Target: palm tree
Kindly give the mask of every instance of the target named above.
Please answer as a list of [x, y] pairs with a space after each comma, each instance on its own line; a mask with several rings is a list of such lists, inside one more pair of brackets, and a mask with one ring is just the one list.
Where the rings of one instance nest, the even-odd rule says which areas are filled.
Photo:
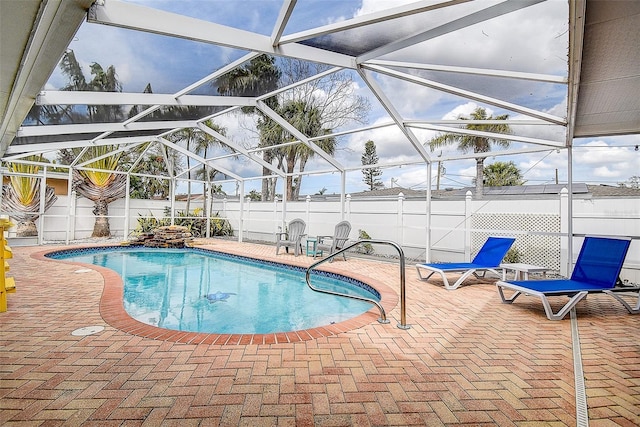
[[[130, 177], [130, 193], [132, 198], [143, 199], [168, 199], [170, 192], [170, 179], [153, 178], [152, 176], [163, 176], [168, 178], [171, 170], [171, 176], [174, 176], [180, 172], [178, 152], [174, 150], [167, 150], [166, 146], [162, 145], [154, 145], [144, 156], [142, 160], [138, 162]], [[145, 143], [132, 152], [136, 159], [144, 153], [150, 143]], [[124, 166], [129, 167], [133, 163], [130, 155]], [[142, 174], [137, 176], [135, 173]]]
[[[184, 142], [186, 150], [190, 151], [192, 144], [197, 145], [202, 136], [203, 132], [196, 128], [185, 128], [167, 137], [169, 140], [174, 143]], [[191, 160], [190, 156], [186, 156], [187, 180], [187, 197], [186, 212], [188, 216], [190, 211], [191, 189], [191, 165], [190, 167]]]
[[[217, 90], [221, 95], [250, 96], [256, 96], [277, 90], [281, 76], [281, 72], [275, 64], [275, 57], [267, 55], [262, 55], [253, 59], [245, 66], [235, 69], [216, 80]], [[275, 187], [268, 178], [263, 178], [262, 183], [262, 190], [261, 194], [262, 200], [271, 200], [275, 192]], [[259, 111], [249, 107], [242, 108], [244, 114], [257, 113], [259, 117], [258, 122], [270, 128], [276, 125], [270, 118]], [[280, 143], [281, 139], [274, 139], [260, 132], [260, 140], [259, 147], [264, 148]], [[262, 153], [264, 162], [272, 163], [276, 154], [275, 150], [265, 149]], [[278, 109], [278, 97], [265, 98], [265, 102], [271, 109]], [[263, 165], [263, 176], [271, 175], [271, 171]]]
[[[202, 153], [202, 157], [207, 159], [208, 149], [214, 145], [227, 146], [223, 144], [219, 140], [205, 132], [202, 132], [202, 137], [198, 140], [195, 148], [197, 153]], [[209, 185], [218, 173], [218, 171], [205, 164], [203, 164], [201, 169], [197, 172], [197, 176], [202, 178]], [[208, 120], [203, 123], [205, 125], [225, 137], [227, 129], [216, 124], [211, 120]], [[207, 185], [203, 185], [203, 217], [207, 218]]]
[[[86, 166], [89, 170], [73, 170], [74, 187], [78, 193], [94, 202], [94, 208], [93, 212], [96, 217], [92, 237], [105, 237], [110, 236], [110, 231], [108, 215], [108, 204], [115, 200], [124, 196], [126, 189], [126, 175], [112, 173], [117, 170], [121, 154], [113, 156], [107, 154], [117, 149], [117, 146], [105, 145], [103, 146], [92, 146], [83, 153], [80, 162], [89, 162]], [[122, 87], [117, 78], [115, 67], [109, 66], [105, 71], [102, 66], [95, 62], [90, 65], [92, 80], [88, 82], [85, 77], [73, 51], [69, 50], [63, 55], [60, 65], [63, 73], [69, 80], [67, 85], [61, 90], [117, 92], [121, 92]], [[115, 105], [95, 105], [87, 107], [87, 115], [83, 117], [74, 117], [74, 122], [84, 121], [91, 122], [115, 122], [123, 119], [122, 107]], [[59, 156], [63, 163], [72, 165], [81, 152], [76, 149], [59, 151]]]
[[[88, 106], [86, 115], [72, 105], [60, 106], [39, 106], [34, 104], [28, 115], [27, 119], [42, 124], [80, 123], [89, 121], [92, 114], [91, 109], [96, 106]], [[68, 80], [66, 85], [61, 88], [61, 90], [70, 91], [84, 91], [97, 90], [97, 82], [101, 80], [109, 80], [106, 78], [98, 78], [93, 86], [88, 83], [76, 58], [73, 50], [67, 50], [63, 55], [59, 64], [59, 67]], [[113, 68], [109, 78], [114, 79], [117, 77]], [[119, 87], [119, 83], [111, 81], [111, 87]], [[96, 72], [102, 68], [95, 67]]]
[[[90, 66], [92, 80], [88, 82], [83, 74], [82, 69], [76, 58], [73, 50], [69, 50], [64, 53], [59, 66], [64, 74], [68, 79], [68, 84], [61, 89], [68, 91], [88, 91], [111, 92], [122, 92], [122, 86], [117, 77], [116, 69], [113, 65], [109, 66], [105, 71], [100, 64], [93, 62]], [[117, 105], [89, 105], [87, 108], [87, 115], [83, 117], [79, 117], [77, 113], [73, 110], [66, 113], [73, 123], [83, 121], [92, 123], [99, 122], [112, 122], [122, 120], [123, 116], [122, 111], [122, 107]]]
[[[118, 169], [121, 153], [108, 157], [108, 153], [116, 150], [115, 146], [104, 145], [91, 147], [81, 156], [80, 161], [90, 161], [86, 165], [87, 169], [73, 170], [73, 185], [75, 190], [84, 197], [94, 202], [93, 214], [96, 216], [92, 237], [111, 237], [108, 214], [108, 205], [113, 201], [126, 196], [126, 175], [113, 173]], [[70, 164], [80, 154], [74, 150], [60, 150], [63, 163]]]
[[[315, 137], [330, 134], [330, 130], [323, 128], [321, 114], [319, 109], [301, 100], [289, 101], [276, 112], [307, 137]], [[289, 200], [294, 200], [298, 198], [301, 186], [302, 177], [301, 173], [294, 180], [292, 175], [295, 170], [296, 163], [299, 167], [299, 172], [303, 172], [307, 161], [316, 154], [309, 146], [300, 143], [293, 145], [289, 145], [278, 150], [279, 165], [288, 175], [286, 179], [286, 195]], [[334, 154], [337, 143], [335, 138], [329, 137], [315, 143], [330, 155]], [[282, 141], [293, 141], [297, 138], [282, 130]], [[275, 133], [280, 127], [276, 125], [278, 129], [271, 129]]]
[[[432, 151], [436, 148], [457, 143], [458, 149], [464, 153], [472, 152], [475, 153], [486, 153], [491, 151], [491, 145], [495, 144], [505, 148], [510, 145], [510, 141], [506, 139], [500, 139], [483, 136], [452, 133], [443, 133], [430, 140], [429, 144]], [[478, 131], [505, 134], [512, 133], [510, 126], [506, 124], [466, 124], [463, 129]], [[483, 193], [483, 188], [484, 164], [485, 156], [476, 157], [476, 198], [481, 200]], [[471, 113], [470, 117], [459, 117], [460, 120], [508, 120], [508, 114], [500, 115], [495, 117], [491, 116], [487, 116], [486, 110], [482, 107], [478, 107]]]
[[[16, 233], [18, 237], [38, 236], [35, 220], [39, 217], [40, 205], [40, 178], [35, 176], [40, 171], [40, 166], [34, 164], [14, 163], [8, 164], [8, 171], [16, 173], [31, 175], [27, 176], [10, 175], [10, 186], [2, 186], [2, 200], [4, 205], [4, 209], [15, 212], [10, 215], [18, 222]], [[45, 211], [53, 205], [57, 199], [53, 188], [47, 186], [45, 192]], [[25, 160], [37, 162], [43, 162], [42, 156], [28, 156]]]
[[[286, 119], [309, 138], [329, 134], [328, 127], [335, 128], [352, 121], [365, 122], [370, 105], [366, 99], [354, 92], [354, 84], [351, 74], [338, 72], [320, 79], [312, 80], [296, 88], [266, 99], [265, 103], [273, 110]], [[263, 55], [254, 59], [246, 66], [232, 71], [217, 81], [218, 93], [225, 95], [252, 96], [260, 95], [277, 89], [278, 85], [295, 83], [326, 71], [329, 67], [325, 65], [283, 58], [280, 62], [281, 68], [276, 67], [274, 57]], [[303, 172], [307, 162], [315, 153], [308, 146], [301, 144], [293, 148], [268, 148], [294, 139], [286, 131], [282, 129], [263, 113], [258, 112], [257, 128], [260, 135], [259, 146], [263, 149], [263, 159], [270, 164], [277, 160], [278, 167], [290, 174], [293, 173], [296, 162], [299, 166], [299, 172]], [[302, 174], [293, 179], [290, 175], [286, 180], [286, 194], [294, 198], [298, 197], [301, 186]], [[270, 200], [275, 194], [275, 179], [264, 178], [262, 182], [262, 200]], [[315, 144], [325, 149], [329, 155], [335, 153], [336, 141], [333, 137]], [[271, 175], [271, 171], [263, 166], [263, 176]], [[253, 111], [244, 108], [243, 112]]]
[[495, 162], [484, 168], [484, 178], [485, 182], [484, 185], [489, 187], [504, 186], [518, 186], [523, 185], [526, 181], [522, 179], [522, 175], [520, 171], [517, 167], [514, 162], [510, 161], [511, 162]]

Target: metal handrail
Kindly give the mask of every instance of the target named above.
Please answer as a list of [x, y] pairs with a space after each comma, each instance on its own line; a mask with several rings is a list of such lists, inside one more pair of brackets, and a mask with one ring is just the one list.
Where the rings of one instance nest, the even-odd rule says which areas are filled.
[[411, 327], [406, 324], [406, 319], [405, 264], [405, 257], [402, 248], [396, 243], [392, 241], [380, 240], [362, 239], [350, 244], [309, 266], [306, 271], [306, 282], [309, 288], [317, 292], [329, 294], [354, 299], [371, 303], [377, 306], [380, 312], [379, 323], [391, 323], [387, 320], [385, 310], [379, 302], [373, 299], [354, 295], [350, 295], [318, 288], [315, 287], [311, 284], [310, 277], [311, 270], [324, 263], [333, 260], [333, 258], [360, 244], [364, 243], [385, 244], [390, 245], [396, 248], [400, 256], [400, 297], [401, 319], [397, 326], [399, 329], [408, 329]]

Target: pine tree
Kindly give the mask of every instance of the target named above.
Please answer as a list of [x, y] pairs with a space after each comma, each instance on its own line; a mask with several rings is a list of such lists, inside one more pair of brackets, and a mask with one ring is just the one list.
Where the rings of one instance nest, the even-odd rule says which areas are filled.
[[[382, 175], [382, 170], [378, 167], [374, 167], [372, 168], [367, 168], [362, 170], [363, 176], [363, 180], [370, 190], [374, 190], [384, 188], [383, 182], [378, 177]], [[375, 143], [371, 140], [368, 140], [365, 145], [365, 150], [361, 158], [362, 165], [366, 165], [377, 164], [379, 159], [377, 155]]]

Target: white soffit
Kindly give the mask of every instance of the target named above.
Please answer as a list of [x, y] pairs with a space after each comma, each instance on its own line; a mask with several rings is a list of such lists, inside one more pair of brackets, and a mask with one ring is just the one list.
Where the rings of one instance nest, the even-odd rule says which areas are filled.
[[587, 0], [582, 58], [582, 64], [577, 104], [577, 112], [574, 123], [574, 137], [588, 137], [640, 133], [640, 1], [634, 0], [609, 1], [605, 0]]
[[0, 153], [4, 153], [13, 140], [17, 130], [24, 120], [32, 106], [38, 93], [44, 86], [78, 28], [86, 16], [87, 10], [94, 0], [8, 0], [0, 0]]

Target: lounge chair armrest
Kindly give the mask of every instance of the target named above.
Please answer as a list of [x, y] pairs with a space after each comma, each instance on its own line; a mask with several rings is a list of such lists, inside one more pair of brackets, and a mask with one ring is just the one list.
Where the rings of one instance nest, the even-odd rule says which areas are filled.
[[321, 235], [323, 236], [317, 236], [317, 241], [318, 243], [322, 242], [326, 239], [328, 239], [332, 240], [333, 238], [333, 236]]

